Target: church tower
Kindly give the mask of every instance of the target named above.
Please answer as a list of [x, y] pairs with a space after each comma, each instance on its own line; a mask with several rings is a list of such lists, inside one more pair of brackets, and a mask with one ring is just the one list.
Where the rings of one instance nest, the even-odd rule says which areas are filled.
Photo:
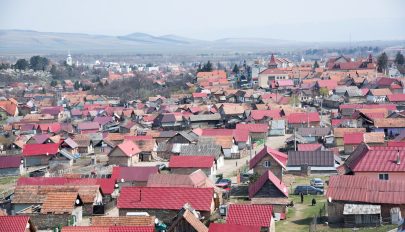
[[68, 66], [72, 66], [73, 65], [73, 61], [70, 53], [69, 51], [68, 56], [66, 59], [66, 63]]

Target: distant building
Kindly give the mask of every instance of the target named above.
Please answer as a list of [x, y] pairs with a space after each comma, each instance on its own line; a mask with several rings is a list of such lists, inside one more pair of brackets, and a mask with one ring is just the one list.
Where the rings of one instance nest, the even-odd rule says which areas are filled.
[[69, 51], [68, 56], [66, 59], [66, 63], [68, 66], [72, 66], [73, 65], [73, 61], [70, 53]]

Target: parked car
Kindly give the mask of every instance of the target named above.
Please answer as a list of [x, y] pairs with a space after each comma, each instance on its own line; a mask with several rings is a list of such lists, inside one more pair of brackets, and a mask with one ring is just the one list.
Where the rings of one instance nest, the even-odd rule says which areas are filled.
[[318, 178], [314, 178], [310, 180], [310, 185], [316, 188], [324, 188], [324, 183], [322, 179]]
[[296, 195], [300, 195], [302, 192], [305, 195], [322, 195], [324, 192], [324, 190], [311, 186], [297, 186], [294, 191], [295, 196]]
[[218, 187], [224, 189], [228, 191], [230, 191], [232, 182], [230, 179], [218, 179], [215, 184]]

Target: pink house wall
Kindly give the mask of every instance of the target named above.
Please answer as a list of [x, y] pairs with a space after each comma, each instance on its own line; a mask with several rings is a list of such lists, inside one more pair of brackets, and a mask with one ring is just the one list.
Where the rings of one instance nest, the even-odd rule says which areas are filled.
[[405, 172], [356, 172], [355, 175], [362, 176], [366, 176], [370, 178], [379, 179], [379, 174], [388, 173], [389, 175], [389, 180], [399, 180], [403, 181], [405, 176]]

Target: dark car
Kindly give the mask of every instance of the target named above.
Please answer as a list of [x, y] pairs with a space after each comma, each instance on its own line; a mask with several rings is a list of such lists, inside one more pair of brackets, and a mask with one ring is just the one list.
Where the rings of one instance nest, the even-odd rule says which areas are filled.
[[232, 181], [229, 179], [218, 179], [215, 184], [217, 187], [227, 190], [228, 192], [231, 188]]
[[295, 196], [296, 195], [300, 195], [302, 192], [305, 195], [323, 195], [324, 191], [322, 189], [316, 188], [312, 186], [297, 186], [294, 191]]

